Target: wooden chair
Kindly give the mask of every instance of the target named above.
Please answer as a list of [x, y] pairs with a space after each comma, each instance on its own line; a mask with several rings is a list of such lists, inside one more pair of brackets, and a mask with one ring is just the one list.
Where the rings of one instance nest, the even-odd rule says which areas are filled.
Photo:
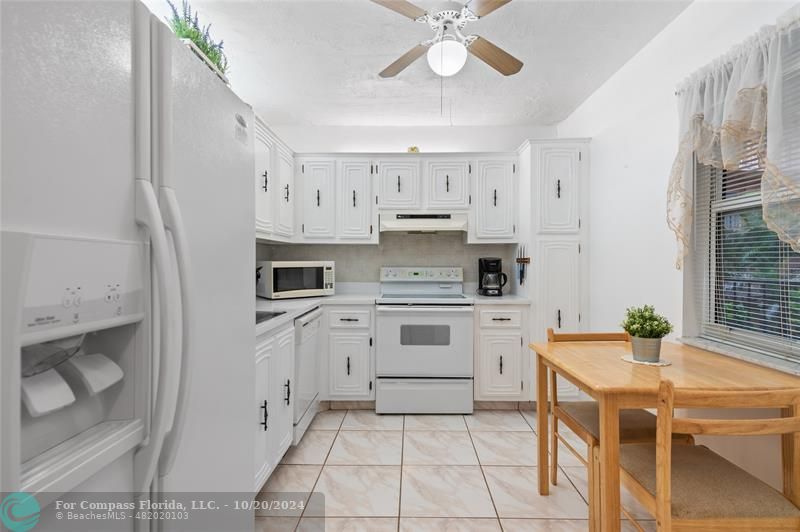
[[[559, 441], [587, 467], [588, 473], [590, 530], [595, 530], [599, 525], [600, 484], [599, 445], [599, 410], [596, 401], [578, 401], [562, 402], [558, 401], [556, 373], [549, 371], [549, 387], [551, 391], [551, 412], [552, 418], [550, 480], [553, 485], [557, 485]], [[656, 437], [657, 417], [645, 409], [620, 410], [620, 443], [654, 442]], [[553, 328], [547, 328], [548, 342], [612, 341], [630, 342], [630, 336], [625, 332], [599, 333], [554, 333]], [[586, 455], [575, 449], [559, 432], [559, 422], [563, 423], [587, 445]], [[692, 443], [692, 437], [679, 436], [683, 443]]]
[[[793, 494], [787, 480], [794, 472], [784, 470], [784, 489], [786, 496], [704, 446], [673, 445], [672, 435], [676, 433], [716, 435], [755, 435], [780, 434], [794, 442], [796, 454], [800, 445], [800, 389], [764, 392], [687, 391], [675, 390], [672, 381], [662, 381], [659, 391], [657, 442], [621, 445], [621, 482], [656, 518], [658, 531], [702, 530], [707, 531], [800, 531], [800, 494]], [[673, 404], [689, 408], [782, 408], [784, 417], [771, 419], [704, 419], [674, 418]], [[788, 498], [792, 494], [794, 502]]]

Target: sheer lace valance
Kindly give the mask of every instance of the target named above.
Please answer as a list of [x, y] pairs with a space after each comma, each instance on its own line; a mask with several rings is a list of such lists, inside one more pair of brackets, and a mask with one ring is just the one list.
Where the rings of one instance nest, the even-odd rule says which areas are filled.
[[[799, 116], [787, 117], [787, 93], [783, 87], [790, 82], [800, 88], [800, 34], [796, 15], [791, 22], [765, 28], [730, 52], [689, 77], [678, 90], [679, 118], [679, 149], [669, 177], [667, 219], [678, 240], [677, 268], [681, 268], [688, 249], [692, 222], [694, 161], [726, 170], [739, 170], [740, 154], [748, 150], [744, 146], [755, 146], [767, 170], [762, 182], [762, 198], [764, 217], [767, 225], [796, 250], [800, 251], [800, 168], [797, 164], [800, 145]], [[800, 90], [795, 90], [790, 98], [800, 97]]]

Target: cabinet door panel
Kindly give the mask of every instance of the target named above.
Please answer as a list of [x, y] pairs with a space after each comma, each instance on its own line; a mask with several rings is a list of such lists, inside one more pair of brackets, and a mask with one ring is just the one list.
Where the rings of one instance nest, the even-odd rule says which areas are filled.
[[331, 238], [335, 236], [336, 191], [335, 182], [335, 162], [331, 160], [301, 162], [302, 216], [302, 229], [304, 238], [310, 239], [317, 238]]
[[256, 394], [253, 406], [255, 416], [253, 422], [255, 437], [255, 491], [259, 490], [277, 463], [271, 451], [274, 418], [270, 419], [271, 410], [274, 406], [270, 396], [271, 391], [270, 382], [271, 375], [270, 370], [270, 364], [273, 358], [274, 344], [271, 339], [257, 347], [255, 369], [255, 388]]
[[343, 240], [368, 240], [372, 238], [372, 219], [373, 205], [371, 185], [370, 166], [369, 161], [355, 160], [344, 160], [339, 162], [338, 173], [338, 191], [339, 195], [337, 219], [337, 236]]
[[515, 237], [515, 206], [516, 202], [514, 182], [514, 163], [506, 160], [484, 160], [476, 162], [476, 200], [474, 218], [475, 224], [474, 233], [477, 240], [498, 241], [513, 241]]
[[330, 397], [340, 396], [368, 398], [371, 394], [369, 383], [371, 379], [369, 333], [329, 333], [329, 349]]
[[573, 238], [554, 240], [540, 240], [538, 259], [542, 273], [540, 285], [541, 289], [541, 304], [544, 320], [542, 331], [550, 326], [556, 331], [572, 332], [580, 330], [579, 315], [580, 264], [579, 241]]
[[273, 167], [273, 153], [274, 143], [260, 123], [256, 121], [255, 147], [255, 175], [256, 231], [270, 233], [274, 232], [274, 215], [276, 207], [276, 198], [275, 191], [278, 185], [273, 180], [274, 176]]
[[521, 336], [520, 332], [496, 333], [481, 330], [480, 335], [480, 351], [479, 355], [480, 371], [480, 397], [487, 400], [498, 399], [516, 400], [521, 398], [522, 392], [523, 359], [522, 355]]
[[291, 391], [294, 372], [294, 330], [293, 325], [277, 335], [275, 339], [275, 358], [273, 384], [273, 401], [275, 417], [274, 451], [276, 455], [276, 463], [280, 460], [291, 444], [293, 437], [293, 412]]
[[378, 206], [382, 208], [399, 209], [421, 208], [419, 161], [400, 161], [384, 160], [377, 163], [379, 183], [378, 195], [379, 199]]
[[279, 187], [277, 191], [278, 214], [275, 226], [275, 232], [280, 235], [287, 237], [293, 236], [294, 232], [294, 197], [296, 193], [294, 189], [294, 163], [291, 153], [281, 148], [277, 149], [277, 162], [279, 181]]
[[427, 160], [425, 164], [425, 170], [424, 179], [428, 187], [428, 207], [435, 209], [465, 209], [469, 207], [469, 161], [457, 161]]
[[578, 147], [545, 146], [541, 148], [540, 191], [540, 223], [541, 231], [552, 233], [577, 232], [579, 228], [579, 163], [580, 151]]

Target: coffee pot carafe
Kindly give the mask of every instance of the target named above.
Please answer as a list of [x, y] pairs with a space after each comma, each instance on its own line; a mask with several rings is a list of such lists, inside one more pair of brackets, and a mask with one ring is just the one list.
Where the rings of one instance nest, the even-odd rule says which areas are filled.
[[502, 289], [506, 284], [508, 279], [506, 274], [502, 272], [502, 262], [500, 258], [491, 257], [479, 258], [479, 287], [478, 294], [488, 296], [502, 296]]

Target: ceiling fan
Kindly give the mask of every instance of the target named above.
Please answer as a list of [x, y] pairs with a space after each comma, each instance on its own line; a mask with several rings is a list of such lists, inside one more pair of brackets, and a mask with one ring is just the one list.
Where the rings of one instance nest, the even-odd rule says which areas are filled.
[[432, 14], [405, 0], [372, 0], [373, 2], [418, 22], [427, 24], [436, 32], [433, 38], [419, 43], [378, 74], [384, 78], [394, 77], [427, 52], [428, 62], [433, 71], [442, 76], [450, 76], [460, 71], [466, 61], [468, 52], [480, 59], [505, 76], [516, 74], [523, 66], [522, 62], [484, 38], [476, 35], [464, 35], [462, 31], [468, 22], [476, 21], [510, 2], [512, 0], [470, 0], [459, 9], [445, 10]]

